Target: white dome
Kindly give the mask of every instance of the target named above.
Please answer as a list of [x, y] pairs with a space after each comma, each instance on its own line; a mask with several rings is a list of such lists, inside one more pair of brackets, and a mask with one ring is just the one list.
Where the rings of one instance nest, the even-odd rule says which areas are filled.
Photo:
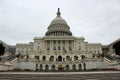
[[61, 17], [61, 14], [58, 7], [57, 17], [52, 20], [48, 28], [48, 30], [45, 35], [48, 36], [72, 36], [72, 34], [68, 25], [67, 26], [67, 22]]
[[58, 16], [54, 19], [53, 19], [50, 25], [57, 24], [66, 24], [67, 26], [67, 23], [62, 17]]

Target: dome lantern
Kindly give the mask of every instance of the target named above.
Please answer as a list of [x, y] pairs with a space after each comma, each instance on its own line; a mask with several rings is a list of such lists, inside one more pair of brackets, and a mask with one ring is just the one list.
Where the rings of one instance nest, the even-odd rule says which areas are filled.
[[60, 12], [60, 8], [58, 8], [57, 17], [60, 17], [61, 13]]

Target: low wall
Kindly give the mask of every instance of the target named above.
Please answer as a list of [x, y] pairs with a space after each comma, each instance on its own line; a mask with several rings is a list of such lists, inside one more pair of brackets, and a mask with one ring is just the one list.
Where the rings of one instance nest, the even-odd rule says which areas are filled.
[[0, 71], [2, 71], [13, 70], [13, 66], [9, 65], [0, 64]]
[[19, 61], [17, 64], [17, 68], [20, 69], [25, 69], [36, 70], [36, 61]]

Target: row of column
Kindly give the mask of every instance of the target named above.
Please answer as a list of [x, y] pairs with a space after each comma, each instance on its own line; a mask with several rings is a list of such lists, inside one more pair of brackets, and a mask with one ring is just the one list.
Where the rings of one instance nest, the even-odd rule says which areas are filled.
[[74, 40], [45, 40], [45, 49], [48, 50], [52, 50], [50, 51], [57, 50], [73, 50], [74, 48], [75, 43]]
[[76, 64], [66, 65], [68, 64], [61, 65], [49, 64], [50, 65], [46, 64], [37, 64], [36, 67], [37, 70], [81, 70], [79, 71], [84, 70], [86, 70], [86, 63], [81, 63], [83, 64]]
[[69, 34], [61, 31], [62, 32], [53, 32], [49, 33], [49, 36], [69, 36]]

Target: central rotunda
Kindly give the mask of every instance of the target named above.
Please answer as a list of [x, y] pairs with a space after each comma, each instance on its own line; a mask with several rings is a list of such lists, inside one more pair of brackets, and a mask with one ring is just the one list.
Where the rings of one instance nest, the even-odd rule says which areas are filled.
[[52, 21], [48, 28], [48, 31], [46, 32], [46, 36], [72, 36], [72, 34], [70, 30], [70, 28], [67, 23], [61, 16], [61, 14], [59, 9], [58, 7], [57, 17], [54, 19]]

